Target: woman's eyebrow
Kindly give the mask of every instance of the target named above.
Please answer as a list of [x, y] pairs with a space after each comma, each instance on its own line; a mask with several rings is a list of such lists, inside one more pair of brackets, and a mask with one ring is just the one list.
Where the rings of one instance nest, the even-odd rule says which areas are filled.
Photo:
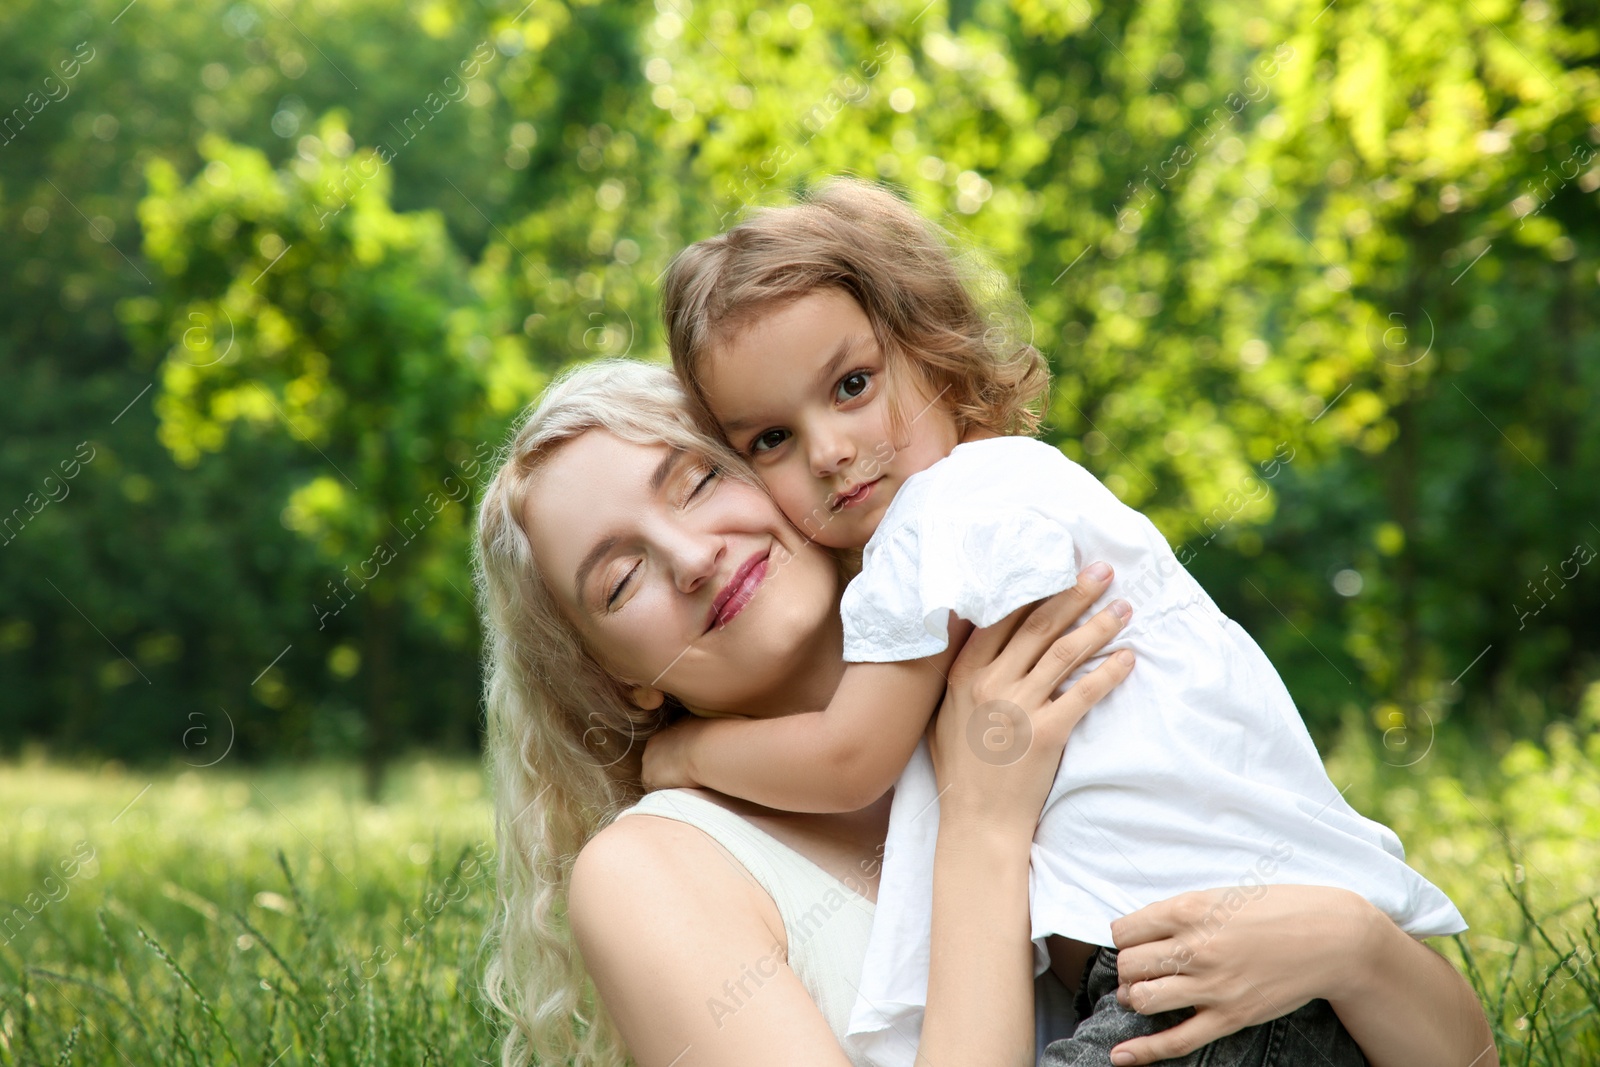
[[666, 482], [675, 466], [688, 454], [682, 448], [672, 448], [653, 472], [650, 482], [650, 487], [653, 492], [659, 491]]
[[[584, 600], [584, 592], [591, 570], [621, 543], [621, 538], [609, 535], [594, 545], [577, 567], [575, 574], [575, 587], [577, 599], [581, 604]], [[672, 448], [653, 472], [649, 482], [652, 493], [658, 492], [667, 481], [675, 468], [688, 455], [682, 448]]]

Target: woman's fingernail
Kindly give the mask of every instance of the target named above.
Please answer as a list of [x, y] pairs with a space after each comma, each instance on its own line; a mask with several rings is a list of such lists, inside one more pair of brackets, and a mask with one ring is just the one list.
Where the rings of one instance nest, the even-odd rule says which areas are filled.
[[1111, 609], [1119, 618], [1126, 619], [1131, 616], [1132, 610], [1131, 605], [1126, 601], [1122, 599], [1117, 599], [1110, 604]]
[[1112, 1051], [1110, 1058], [1112, 1063], [1123, 1067], [1135, 1063], [1136, 1058], [1133, 1053], [1122, 1051]]
[[1104, 562], [1096, 562], [1086, 569], [1085, 574], [1092, 580], [1099, 581], [1104, 580], [1110, 576], [1111, 572], [1110, 566]]

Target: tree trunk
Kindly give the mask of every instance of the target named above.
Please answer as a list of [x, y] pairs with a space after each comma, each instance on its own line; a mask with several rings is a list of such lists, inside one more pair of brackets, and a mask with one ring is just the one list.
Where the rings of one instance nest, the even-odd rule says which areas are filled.
[[368, 687], [364, 764], [364, 786], [367, 800], [375, 802], [380, 799], [387, 764], [392, 757], [395, 731], [392, 691], [395, 614], [388, 584], [374, 585], [373, 594], [368, 603], [364, 639], [364, 656]]

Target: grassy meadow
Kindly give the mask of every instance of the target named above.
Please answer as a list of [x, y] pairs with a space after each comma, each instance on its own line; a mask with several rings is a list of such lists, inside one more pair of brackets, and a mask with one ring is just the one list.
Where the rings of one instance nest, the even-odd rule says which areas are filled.
[[[112, 765], [90, 768], [34, 758], [0, 766], [0, 895], [8, 918], [0, 918], [0, 1064], [374, 1064], [495, 1062], [497, 1025], [477, 993], [481, 936], [493, 897], [489, 807], [480, 770], [473, 764], [417, 760], [399, 766], [381, 805], [362, 800], [358, 768], [343, 765], [247, 770], [227, 765], [149, 772]], [[1474, 925], [1471, 933], [1436, 945], [1466, 969], [1489, 1007], [1506, 1064], [1600, 1063], [1600, 988], [1594, 959], [1600, 947], [1600, 701], [1591, 699], [1575, 724], [1552, 726], [1540, 744], [1517, 742], [1496, 757], [1451, 735], [1386, 740], [1353, 719], [1327, 751], [1330, 774], [1358, 807], [1399, 831], [1414, 865], [1450, 893]]]
[[422, 761], [398, 766], [383, 804], [365, 802], [356, 766], [241, 771], [220, 766], [155, 773], [27, 761], [0, 769], [0, 895], [13, 924], [0, 929], [0, 1064], [133, 1064], [137, 1065], [460, 1064], [496, 1060], [495, 1031], [476, 995], [480, 943], [493, 895], [490, 812], [478, 766]]
[[1472, 925], [1467, 934], [1433, 943], [1468, 974], [1487, 1009], [1505, 1065], [1600, 1064], [1600, 747], [1600, 685], [1591, 686], [1574, 722], [1550, 724], [1539, 743], [1516, 741], [1492, 755], [1480, 738], [1443, 731], [1405, 738], [1377, 734], [1351, 718], [1336, 744], [1324, 752], [1330, 776], [1357, 809], [1393, 827], [1405, 843], [1409, 862], [1449, 894]]

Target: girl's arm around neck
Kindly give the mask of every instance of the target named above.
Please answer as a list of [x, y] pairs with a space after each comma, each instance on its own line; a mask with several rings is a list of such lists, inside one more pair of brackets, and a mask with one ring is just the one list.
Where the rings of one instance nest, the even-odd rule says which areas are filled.
[[[1073, 724], [1131, 670], [1131, 652], [1117, 653], [1058, 698], [1051, 695], [1060, 674], [1101, 649], [1122, 626], [1109, 610], [1064, 637], [1055, 637], [1097, 597], [1111, 577], [1109, 571], [980, 633], [951, 670], [952, 681], [929, 741], [942, 807], [935, 858], [929, 994], [917, 1056], [932, 1067], [1030, 1067], [1034, 1062], [1033, 977], [1028, 908], [1028, 865], [1032, 833]], [[717, 1067], [759, 1063], [793, 1067], [845, 1067], [847, 1060], [789, 963], [783, 921], [774, 903], [716, 843], [694, 827], [640, 814], [620, 819], [594, 837], [576, 859], [567, 910], [575, 939], [600, 996], [641, 1067]], [[999, 764], [974, 750], [969, 731], [992, 700], [1007, 700], [1030, 718], [1033, 738], [1013, 762]]]
[[724, 718], [686, 720], [651, 738], [645, 749], [643, 777], [647, 789], [702, 786], [773, 808], [797, 812], [836, 813], [859, 810], [881, 797], [901, 775], [944, 692], [949, 665], [971, 627], [957, 621], [949, 647], [936, 657], [896, 663], [850, 664], [827, 710], [764, 719]]

